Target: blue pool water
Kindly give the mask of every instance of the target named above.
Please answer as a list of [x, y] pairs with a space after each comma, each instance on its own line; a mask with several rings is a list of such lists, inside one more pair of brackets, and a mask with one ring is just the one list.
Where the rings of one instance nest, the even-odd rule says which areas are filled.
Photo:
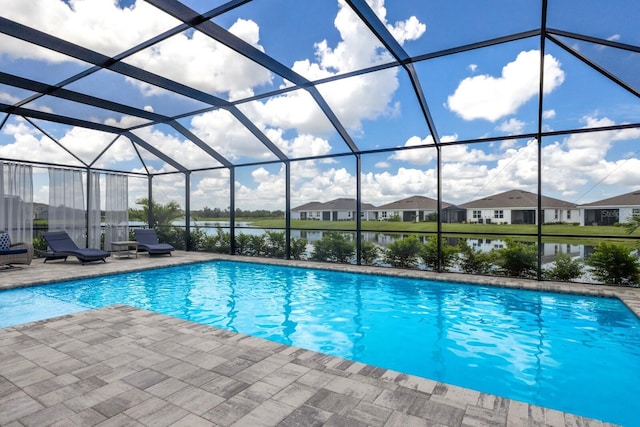
[[368, 275], [222, 261], [88, 279], [0, 292], [0, 327], [121, 303], [374, 365], [628, 426], [640, 425], [637, 419], [640, 395], [640, 321], [620, 300]]

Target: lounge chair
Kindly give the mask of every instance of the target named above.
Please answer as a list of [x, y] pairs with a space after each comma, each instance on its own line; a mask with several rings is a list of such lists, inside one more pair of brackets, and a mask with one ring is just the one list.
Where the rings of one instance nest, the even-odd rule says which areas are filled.
[[19, 267], [13, 265], [16, 264], [21, 264], [30, 265], [33, 257], [33, 246], [29, 243], [11, 243], [9, 234], [3, 231], [0, 231], [0, 270], [6, 270]]
[[52, 231], [48, 232], [44, 232], [42, 235], [47, 244], [51, 250], [51, 256], [45, 258], [45, 262], [50, 259], [57, 259], [64, 258], [65, 262], [67, 256], [74, 256], [83, 264], [88, 262], [99, 261], [106, 262], [106, 258], [110, 256], [110, 253], [99, 249], [89, 248], [79, 248], [76, 244], [65, 231]]
[[165, 243], [160, 243], [155, 230], [153, 229], [135, 229], [134, 232], [135, 239], [138, 243], [138, 251], [147, 251], [151, 255], [171, 254], [175, 249], [172, 245]]

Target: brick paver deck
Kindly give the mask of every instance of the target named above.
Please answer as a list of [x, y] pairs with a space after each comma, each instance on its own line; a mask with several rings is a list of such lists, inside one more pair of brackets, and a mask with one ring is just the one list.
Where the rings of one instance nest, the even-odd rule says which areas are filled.
[[[0, 426], [12, 426], [261, 426], [604, 426], [604, 423], [487, 394], [276, 343], [122, 305], [117, 305], [0, 330]], [[178, 252], [172, 257], [111, 260], [105, 264], [85, 265], [56, 262], [43, 264], [38, 260], [21, 270], [0, 273], [2, 287], [23, 286], [52, 278], [59, 280], [213, 259], [213, 255]], [[548, 288], [567, 287], [593, 294], [618, 294], [638, 313], [638, 290], [583, 285], [509, 281], [520, 287]], [[337, 266], [342, 270], [380, 272], [374, 268]], [[426, 277], [426, 272], [402, 271], [402, 275]], [[508, 286], [494, 277], [495, 285]], [[444, 275], [452, 281], [457, 275]]]

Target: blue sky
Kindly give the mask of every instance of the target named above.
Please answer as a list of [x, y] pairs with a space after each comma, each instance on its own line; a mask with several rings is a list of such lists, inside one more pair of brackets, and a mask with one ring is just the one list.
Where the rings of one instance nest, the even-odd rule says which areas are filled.
[[[515, 136], [537, 132], [540, 42], [538, 36], [419, 62], [414, 64], [441, 142], [454, 143], [442, 148], [443, 201], [460, 203], [515, 188], [536, 192], [538, 145], [529, 138]], [[362, 156], [362, 201], [378, 205], [417, 194], [436, 198], [436, 152], [434, 148], [400, 149], [434, 143], [406, 72], [398, 67], [317, 86], [318, 90], [361, 150], [395, 149]], [[215, 18], [214, 22], [308, 79], [316, 80], [388, 62], [392, 58], [348, 7], [336, 1], [256, 0]], [[540, 2], [531, 0], [471, 1], [369, 0], [369, 5], [410, 55], [423, 55], [540, 27]], [[552, 136], [542, 139], [543, 194], [572, 202], [586, 203], [640, 188], [640, 128], [615, 131]], [[179, 23], [143, 1], [75, 0], [0, 0], [1, 15], [111, 57]], [[198, 32], [190, 29], [124, 60], [128, 63], [227, 100], [239, 100], [288, 86], [288, 82]], [[585, 64], [553, 41], [546, 40], [543, 131], [560, 131], [640, 122], [640, 99]], [[0, 157], [16, 160], [35, 160], [80, 166], [80, 162], [46, 136], [41, 129], [82, 160], [107, 169], [138, 172], [143, 170], [128, 139], [114, 135], [61, 125], [10, 116], [0, 131]], [[281, 164], [251, 165], [277, 158], [225, 109], [179, 118], [181, 124], [234, 163], [250, 165], [236, 169], [236, 206], [245, 209], [284, 209], [284, 172]], [[237, 105], [279, 149], [294, 159], [348, 153], [348, 147], [306, 91], [298, 90]], [[634, 46], [640, 45], [640, 4], [633, 0], [620, 0], [616, 2], [549, 0], [548, 27]], [[68, 89], [172, 116], [208, 107], [204, 104], [104, 69], [69, 85]], [[356, 165], [352, 156], [291, 162], [292, 205], [355, 196]], [[91, 66], [0, 34], [0, 71], [55, 85]], [[557, 36], [560, 42], [610, 71], [635, 91], [640, 91], [640, 53]], [[220, 165], [168, 125], [139, 127], [134, 133], [189, 168], [212, 168]], [[144, 124], [145, 120], [45, 96], [25, 105], [29, 108], [70, 115], [119, 127]], [[223, 169], [192, 174], [192, 208], [228, 206], [229, 172]], [[163, 202], [174, 200], [184, 204], [184, 178], [178, 174], [154, 177], [154, 197]], [[13, 105], [31, 94], [0, 84], [0, 102]], [[37, 169], [35, 200], [46, 203], [48, 191], [45, 169]], [[130, 203], [146, 195], [145, 179], [130, 179]], [[201, 13], [219, 5], [222, 1], [189, 0], [183, 3]], [[154, 173], [175, 170], [141, 151]], [[454, 142], [513, 135], [501, 141], [465, 145]]]

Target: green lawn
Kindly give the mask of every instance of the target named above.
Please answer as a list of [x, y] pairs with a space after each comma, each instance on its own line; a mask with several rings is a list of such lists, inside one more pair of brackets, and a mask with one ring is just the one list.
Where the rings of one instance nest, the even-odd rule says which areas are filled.
[[[542, 225], [543, 242], [552, 243], [562, 243], [576, 245], [596, 245], [605, 238], [609, 241], [615, 241], [633, 246], [637, 245], [636, 239], [640, 239], [640, 229], [629, 236], [624, 227], [604, 226], [581, 226], [566, 224]], [[494, 238], [496, 233], [502, 237], [513, 236], [522, 241], [537, 241], [537, 225], [478, 224], [444, 223], [441, 228], [444, 233], [454, 233], [460, 237], [477, 237]], [[423, 222], [419, 223], [378, 221], [362, 221], [362, 231], [385, 233], [437, 232], [437, 226], [436, 222]], [[356, 226], [355, 221], [327, 221], [291, 220], [291, 229], [306, 230], [355, 230]], [[252, 227], [271, 229], [281, 229], [285, 227], [285, 219], [263, 218], [236, 218], [236, 222], [250, 223]], [[228, 221], [228, 217], [218, 219], [198, 219], [199, 222], [204, 221], [212, 225], [217, 222]], [[527, 233], [531, 236], [518, 236]], [[553, 237], [555, 234], [563, 237]], [[577, 237], [564, 237], [570, 235]]]
[[[604, 237], [608, 241], [615, 241], [633, 246], [637, 245], [636, 239], [640, 239], [640, 230], [635, 232], [630, 236], [623, 227], [605, 226], [580, 226], [564, 224], [544, 225], [542, 230], [544, 243], [560, 243], [576, 245], [587, 245], [596, 246]], [[442, 224], [442, 231], [454, 233], [459, 237], [480, 237], [484, 234], [490, 238], [496, 238], [494, 234], [498, 234], [505, 237], [513, 236], [522, 241], [537, 241], [537, 229], [535, 225], [457, 224]], [[362, 230], [383, 233], [437, 232], [437, 223], [418, 223], [374, 221], [362, 221]], [[354, 221], [325, 221], [291, 220], [292, 229], [309, 230], [317, 229], [324, 230], [355, 230], [356, 226]], [[285, 224], [284, 219], [246, 219], [252, 226], [262, 228], [284, 228]], [[562, 237], [552, 237], [555, 235], [566, 235]], [[523, 234], [529, 234], [532, 236], [518, 236]], [[577, 237], [564, 237], [570, 234]], [[633, 240], [628, 239], [633, 236]]]
[[[537, 226], [533, 225], [465, 224], [442, 224], [442, 232], [479, 234], [486, 233], [496, 233], [508, 235], [514, 234], [537, 234]], [[550, 234], [606, 236], [629, 236], [623, 227], [603, 226], [579, 226], [563, 224], [557, 225], [543, 225], [543, 234]], [[406, 222], [362, 221], [362, 231], [391, 232], [437, 232], [437, 225], [433, 222], [412, 223]], [[291, 220], [291, 227], [295, 229], [324, 229], [355, 230], [356, 226], [355, 221], [325, 221]], [[284, 228], [285, 224], [284, 219], [264, 219], [262, 220], [247, 220], [253, 226], [261, 228]], [[640, 237], [640, 230], [635, 232], [633, 236]]]

